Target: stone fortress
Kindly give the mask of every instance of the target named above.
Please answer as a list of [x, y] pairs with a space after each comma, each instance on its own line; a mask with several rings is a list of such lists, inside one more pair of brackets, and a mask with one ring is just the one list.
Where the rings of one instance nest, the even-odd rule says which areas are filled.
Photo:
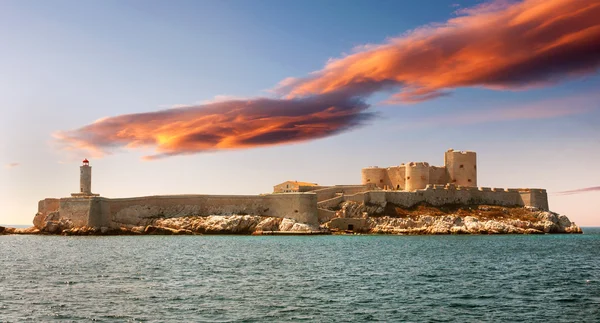
[[114, 228], [144, 225], [160, 218], [176, 218], [193, 216], [230, 215], [255, 215], [288, 219], [316, 227], [337, 217], [335, 210], [342, 203], [349, 201], [370, 205], [390, 203], [398, 207], [409, 208], [423, 203], [433, 206], [456, 205], [480, 205], [533, 207], [542, 210], [548, 211], [547, 192], [543, 189], [513, 189], [477, 187], [477, 176], [476, 153], [468, 151], [457, 151], [450, 149], [445, 154], [444, 167], [431, 166], [424, 162], [412, 162], [386, 168], [370, 167], [362, 169], [362, 183], [358, 185], [321, 186], [315, 183], [288, 181], [274, 186], [274, 193], [257, 195], [171, 195], [123, 198], [105, 198], [91, 191], [92, 168], [86, 158], [80, 168], [80, 190], [65, 198], [47, 198], [39, 202], [34, 225], [42, 230], [44, 223], [67, 221], [72, 227], [101, 227]]
[[462, 187], [477, 187], [477, 176], [476, 153], [471, 151], [457, 151], [450, 149], [444, 155], [444, 167], [431, 166], [426, 162], [412, 162], [386, 168], [373, 167], [369, 167], [362, 169], [362, 184], [365, 185], [372, 183], [381, 189], [413, 191], [420, 189], [424, 189], [429, 185], [445, 185], [450, 183]]

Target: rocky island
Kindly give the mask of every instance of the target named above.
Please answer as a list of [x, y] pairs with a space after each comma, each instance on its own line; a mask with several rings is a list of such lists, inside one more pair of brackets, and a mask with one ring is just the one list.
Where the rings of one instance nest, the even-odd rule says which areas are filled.
[[21, 229], [0, 227], [0, 234], [60, 234], [65, 235], [218, 234], [391, 234], [515, 234], [582, 233], [581, 229], [565, 216], [549, 211], [547, 194], [544, 189], [502, 189], [477, 186], [476, 153], [450, 150], [445, 153], [444, 166], [436, 167], [424, 162], [414, 162], [386, 168], [370, 167], [362, 169], [362, 185], [321, 186], [315, 183], [289, 181], [276, 185], [273, 193], [257, 195], [176, 195], [110, 199], [91, 192], [91, 166], [86, 158], [80, 168], [80, 191], [67, 198], [48, 198], [40, 201], [31, 228]]

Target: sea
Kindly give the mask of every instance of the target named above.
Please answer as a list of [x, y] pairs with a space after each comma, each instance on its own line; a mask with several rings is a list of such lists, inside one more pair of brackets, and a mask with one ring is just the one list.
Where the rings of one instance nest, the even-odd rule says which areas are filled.
[[0, 322], [346, 322], [600, 322], [600, 228], [584, 228], [583, 235], [460, 235], [426, 236], [360, 235], [308, 236], [236, 236], [232, 235], [196, 236], [116, 236], [94, 237], [0, 235]]

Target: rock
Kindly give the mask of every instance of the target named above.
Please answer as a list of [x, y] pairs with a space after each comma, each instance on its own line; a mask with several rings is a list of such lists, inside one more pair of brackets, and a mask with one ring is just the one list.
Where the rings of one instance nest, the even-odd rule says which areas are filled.
[[40, 230], [42, 230], [46, 221], [46, 214], [39, 212], [34, 216], [33, 223], [33, 225]]
[[128, 230], [132, 233], [135, 234], [143, 234], [145, 231], [145, 227], [143, 226], [135, 226]]
[[34, 226], [26, 228], [17, 228], [14, 230], [14, 234], [39, 234], [41, 231], [37, 228]]

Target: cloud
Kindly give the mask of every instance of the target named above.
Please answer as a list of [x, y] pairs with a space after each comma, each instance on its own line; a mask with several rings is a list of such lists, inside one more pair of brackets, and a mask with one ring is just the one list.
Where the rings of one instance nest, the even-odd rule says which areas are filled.
[[4, 166], [7, 168], [12, 168], [20, 166], [20, 163], [12, 162], [14, 163], [9, 163]]
[[[183, 154], [284, 144], [317, 139], [350, 130], [373, 118], [365, 101], [374, 93], [384, 91], [392, 93], [387, 103], [413, 103], [449, 95], [455, 87], [482, 87], [498, 90], [522, 90], [546, 85], [595, 72], [600, 65], [600, 2], [593, 0], [527, 0], [522, 2], [492, 1], [474, 7], [457, 9], [458, 16], [442, 23], [425, 26], [388, 40], [382, 44], [368, 44], [356, 47], [352, 54], [328, 61], [323, 69], [302, 78], [285, 78], [272, 91], [276, 98], [252, 98], [220, 97], [193, 105], [179, 105], [161, 111], [123, 115], [100, 119], [79, 129], [58, 132], [54, 135], [66, 150], [86, 149], [91, 157], [99, 157], [121, 148], [154, 147], [157, 153], [145, 158], [152, 159]], [[561, 108], [551, 110], [541, 107], [504, 109], [493, 116], [476, 113], [459, 122], [476, 122], [559, 116], [572, 113]]]
[[280, 83], [275, 91], [289, 97], [299, 97], [351, 88], [356, 90], [377, 91], [393, 87], [397, 91], [390, 97], [389, 103], [414, 103], [448, 94], [451, 89], [461, 87], [483, 87], [491, 89], [519, 90], [548, 85], [558, 81], [596, 72], [600, 64], [600, 2], [596, 0], [528, 0], [523, 2], [491, 1], [475, 7], [461, 9], [456, 13], [461, 15], [446, 22], [423, 27], [398, 37], [389, 39], [385, 44], [364, 46], [351, 55], [329, 61], [324, 68], [304, 78], [289, 78]]
[[54, 134], [58, 139], [69, 147], [83, 149], [94, 152], [93, 156], [98, 157], [122, 147], [132, 148], [139, 147], [156, 147], [157, 154], [145, 157], [149, 160], [170, 156], [220, 150], [247, 148], [305, 141], [330, 136], [353, 128], [372, 118], [375, 114], [364, 111], [369, 107], [362, 99], [344, 94], [333, 93], [296, 99], [281, 99], [259, 98], [248, 100], [225, 101], [163, 110], [154, 112], [133, 114], [104, 118], [91, 124], [72, 131], [65, 131]]
[[592, 192], [600, 192], [600, 186], [595, 186], [597, 187], [590, 187], [572, 190], [566, 191], [558, 192], [555, 194], [562, 195], [570, 195], [583, 193]]

